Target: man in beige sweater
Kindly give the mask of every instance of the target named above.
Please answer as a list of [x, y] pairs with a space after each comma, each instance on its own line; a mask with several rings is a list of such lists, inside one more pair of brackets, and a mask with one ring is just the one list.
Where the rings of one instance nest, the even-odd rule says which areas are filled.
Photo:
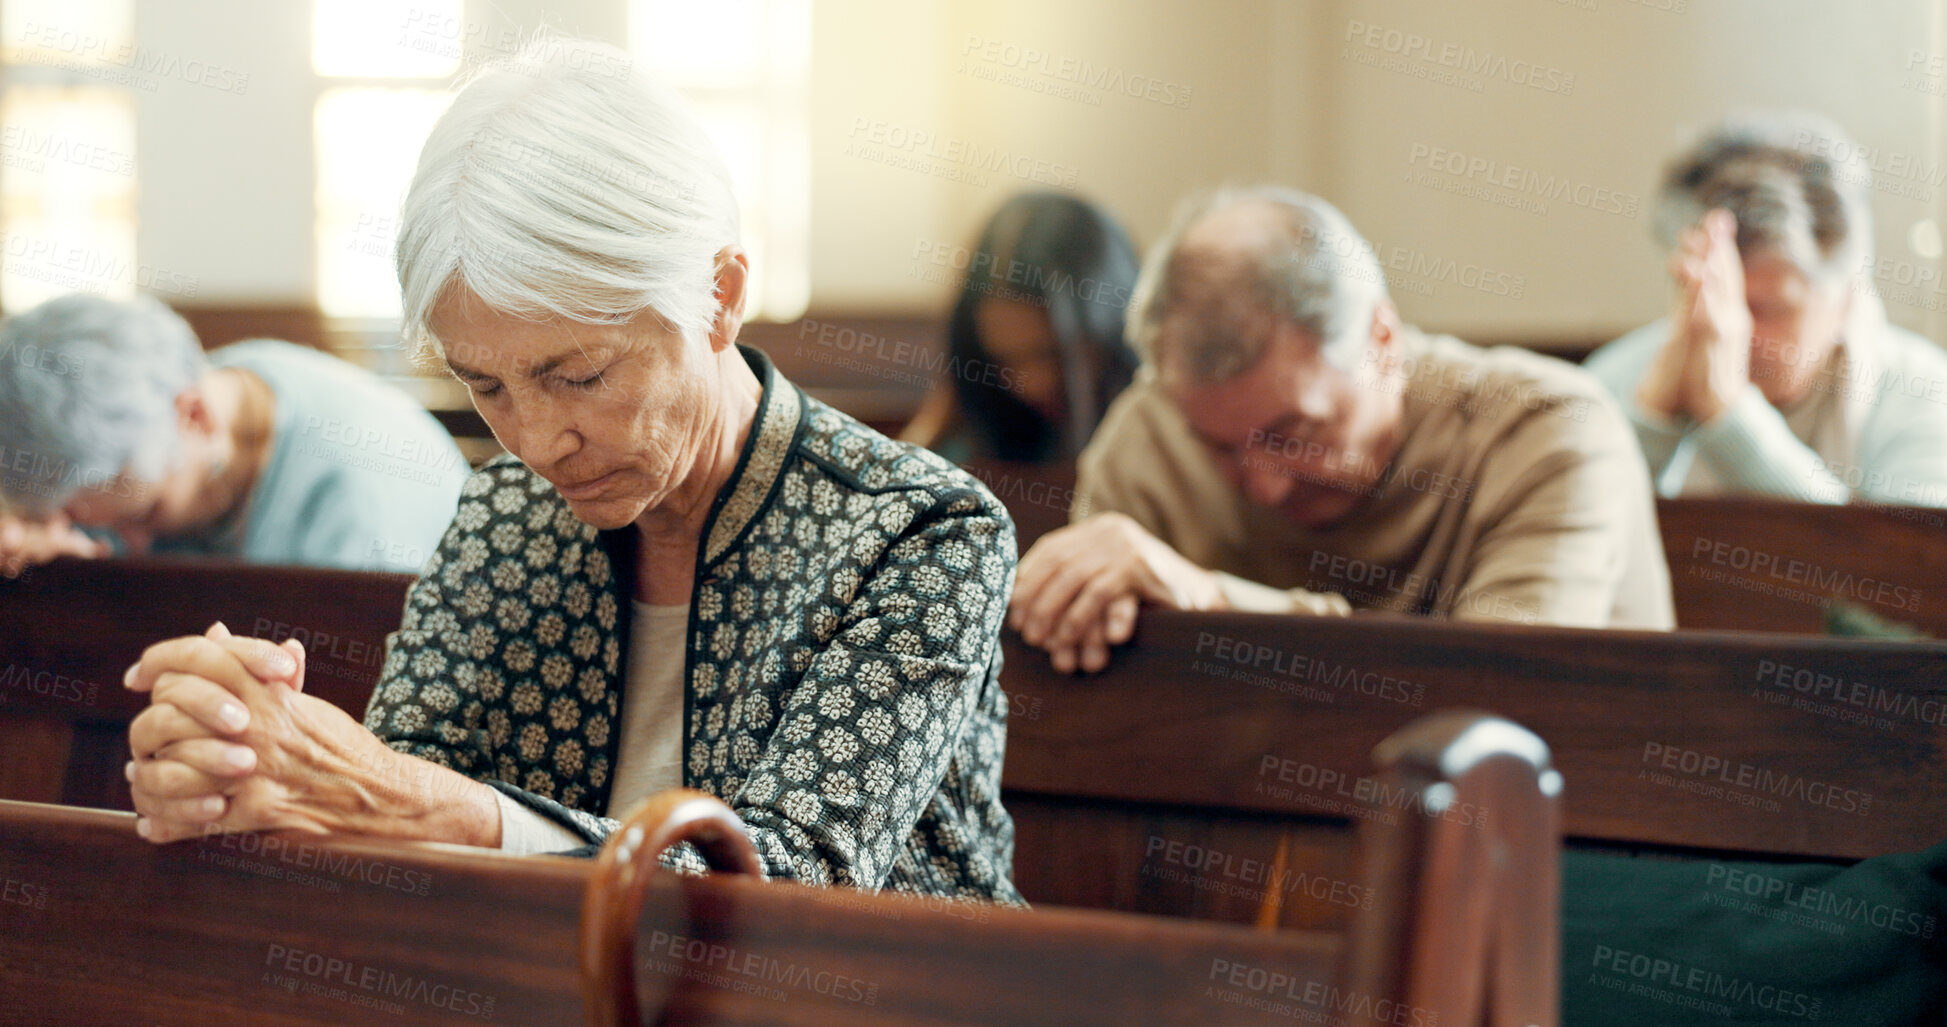
[[1146, 261], [1129, 323], [1145, 364], [1136, 382], [1114, 403], [1081, 459], [1071, 524], [1042, 538], [1021, 561], [1009, 619], [1029, 643], [1048, 649], [1059, 670], [1100, 670], [1110, 647], [1132, 635], [1138, 606], [1339, 615], [1365, 609], [1466, 620], [1649, 629], [1674, 626], [1669, 584], [1646, 468], [1626, 419], [1598, 382], [1566, 363], [1512, 347], [1485, 350], [1401, 325], [1370, 247], [1334, 207], [1305, 193], [1269, 187], [1222, 191], [1192, 203]]

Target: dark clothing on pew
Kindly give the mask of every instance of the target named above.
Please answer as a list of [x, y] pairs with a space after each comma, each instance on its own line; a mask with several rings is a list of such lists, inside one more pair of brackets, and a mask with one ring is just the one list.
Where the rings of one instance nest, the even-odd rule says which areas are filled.
[[[977, 480], [920, 448], [893, 442], [800, 392], [754, 350], [744, 350], [765, 392], [735, 473], [715, 502], [698, 557], [688, 636], [684, 781], [729, 803], [747, 823], [768, 875], [806, 882], [1019, 903], [1011, 877], [1014, 824], [999, 802], [1007, 700], [999, 685], [999, 631], [1014, 573], [1015, 531], [1003, 507]], [[637, 530], [600, 532], [576, 518], [550, 484], [510, 457], [501, 457], [467, 481], [456, 519], [408, 600], [365, 721], [391, 747], [473, 775], [596, 843], [618, 826], [604, 817], [618, 752]], [[671, 851], [665, 865], [701, 872], [701, 857], [687, 845]]]
[[1880, 1027], [1939, 1025], [1947, 1006], [1947, 848], [1946, 842], [1924, 851], [1879, 856], [1848, 866], [1819, 862], [1656, 858], [1570, 850], [1563, 857], [1562, 1023], [1585, 1027], [1657, 1024], [1663, 1027], [1826, 1023]]

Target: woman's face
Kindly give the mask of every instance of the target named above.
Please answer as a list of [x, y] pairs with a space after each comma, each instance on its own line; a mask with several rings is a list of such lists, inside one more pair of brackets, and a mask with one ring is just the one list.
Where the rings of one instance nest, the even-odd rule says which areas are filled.
[[664, 501], [685, 478], [713, 437], [724, 406], [717, 362], [704, 340], [685, 340], [650, 313], [626, 324], [597, 326], [557, 319], [539, 322], [498, 312], [463, 290], [455, 290], [435, 306], [429, 323], [455, 376], [468, 386], [475, 406], [502, 446], [556, 487], [578, 518], [600, 529], [620, 528]]
[[[1066, 385], [1061, 349], [1044, 307], [1026, 301], [991, 298], [980, 301], [974, 308], [975, 323], [982, 345], [991, 359], [1008, 371], [1001, 384], [1052, 424], [1063, 423], [1067, 412]], [[981, 373], [985, 368], [971, 372], [963, 368], [962, 373]]]
[[1806, 394], [1840, 337], [1848, 310], [1850, 294], [1846, 281], [1819, 285], [1783, 258], [1755, 254], [1743, 263], [1746, 299], [1753, 323], [1748, 375], [1773, 405], [1785, 405]]

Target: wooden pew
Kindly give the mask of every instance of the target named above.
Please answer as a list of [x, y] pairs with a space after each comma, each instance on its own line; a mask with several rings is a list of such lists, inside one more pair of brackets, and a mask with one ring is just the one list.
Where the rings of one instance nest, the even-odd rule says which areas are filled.
[[25, 581], [0, 581], [0, 754], [0, 798], [127, 810], [128, 796], [121, 768], [128, 758], [127, 725], [148, 700], [121, 688], [121, 676], [146, 645], [173, 636], [202, 633], [212, 621], [223, 620], [234, 632], [279, 640], [294, 636], [308, 647], [307, 689], [360, 717], [379, 673], [386, 636], [398, 627], [409, 575], [250, 565], [212, 560], [148, 559], [140, 560], [63, 560], [35, 570]]
[[1752, 498], [1659, 500], [1658, 515], [1681, 629], [1731, 629], [1823, 634], [1823, 605], [1835, 596], [1889, 620], [1913, 625], [1934, 636], [1947, 637], [1947, 510], [1912, 507], [1791, 504]]
[[[1678, 853], [1847, 859], [1925, 848], [1947, 836], [1947, 646], [1737, 633], [1632, 633], [1371, 619], [1296, 619], [1241, 614], [1191, 615], [1151, 611], [1107, 672], [1089, 677], [1060, 676], [1041, 653], [1006, 635], [1004, 682], [1011, 696], [1005, 801], [1017, 824], [1016, 882], [1035, 901], [1253, 922], [1271, 897], [1266, 867], [1303, 866], [1313, 875], [1284, 891], [1278, 922], [1290, 926], [1337, 926], [1358, 906], [1348, 825], [1396, 812], [1397, 801], [1362, 775], [1362, 753], [1419, 710], [1467, 703], [1500, 710], [1547, 739], [1570, 785], [1563, 799], [1564, 835], [1580, 844]], [[1794, 706], [1820, 680], [1856, 699]]]
[[[1307, 620], [1234, 614], [1205, 617], [1151, 612], [1107, 674], [1088, 678], [1057, 676], [1041, 654], [1007, 636], [1004, 679], [1012, 705], [1006, 783], [1026, 822], [1038, 797], [1068, 796], [1073, 805], [1112, 808], [1205, 806], [1233, 810], [1242, 820], [1297, 811], [1339, 821], [1360, 813], [1334, 793], [1305, 799], [1296, 778], [1330, 772], [1357, 783], [1371, 745], [1434, 705], [1486, 705], [1543, 728], [1578, 787], [1567, 798], [1567, 834], [1576, 838], [1851, 859], [1928, 844], [1944, 794], [1942, 645], [1720, 633], [1628, 633], [1375, 619]], [[237, 630], [277, 637], [295, 632], [312, 644], [311, 690], [360, 716], [409, 579], [402, 576], [180, 562], [64, 562], [40, 569], [31, 581], [0, 586], [0, 724], [17, 739], [69, 731], [65, 763], [52, 746], [8, 773], [39, 776], [42, 792], [6, 796], [126, 808], [124, 729], [142, 702], [116, 685], [143, 645], [223, 618]], [[1778, 814], [1636, 779], [1639, 772], [1667, 772], [1644, 754], [1652, 743], [1677, 754], [1696, 753], [1820, 783], [1859, 780], [1874, 799], [1866, 816], [1794, 801]], [[1049, 842], [1039, 824], [1023, 831], [1024, 853]]]
[[[0, 802], [0, 1020], [8, 1023], [338, 1025], [359, 1021], [406, 1025], [503, 1023], [564, 1025], [586, 1022], [576, 944], [591, 862], [385, 842], [246, 836], [152, 848], [134, 835], [132, 814]], [[649, 887], [639, 943], [644, 984], [685, 985], [670, 996], [678, 1022], [858, 1023], [860, 1011], [907, 1021], [1011, 1024], [1152, 1022], [1262, 1024], [1282, 1021], [1271, 1012], [1204, 997], [1232, 967], [1278, 997], [1332, 981], [1344, 948], [1334, 936], [1088, 911], [1014, 911], [724, 879], [662, 879]]]
[[[1369, 884], [1384, 897], [1350, 938], [1081, 911], [1033, 912], [725, 878], [679, 879], [650, 872], [657, 851], [684, 836], [661, 823], [684, 799], [667, 793], [630, 819], [597, 862], [508, 857], [456, 847], [278, 835], [221, 836], [157, 848], [135, 839], [130, 815], [0, 801], [0, 1010], [25, 1021], [332, 1024], [383, 1012], [392, 1023], [566, 1023], [576, 1019], [576, 934], [589, 1023], [634, 1022], [638, 994], [652, 1022], [769, 1023], [1284, 1023], [1298, 1006], [1356, 1023], [1396, 1022], [1394, 1007], [1442, 1024], [1554, 1024], [1553, 794], [1559, 789], [1540, 740], [1500, 719], [1458, 715], [1418, 723], [1382, 750], [1380, 776], [1419, 797], [1422, 814], [1373, 832]], [[1444, 803], [1491, 804], [1515, 815], [1490, 829], [1441, 815]], [[747, 870], [756, 860], [740, 833]]]
[[[1314, 932], [1256, 932], [1229, 941], [1164, 918], [1119, 916], [1088, 923], [1058, 910], [1056, 925], [1037, 925], [1025, 915], [996, 910], [997, 925], [1027, 929], [1011, 938], [948, 922], [890, 945], [868, 933], [855, 935], [813, 905], [781, 915], [756, 900], [779, 897], [776, 888], [749, 892], [750, 903], [683, 909], [649, 901], [657, 852], [676, 839], [700, 840], [715, 866], [754, 868], [758, 860], [727, 807], [701, 793], [665, 792], [634, 812], [597, 862], [584, 917], [582, 960], [594, 1026], [618, 1027], [654, 1022], [916, 1024], [920, 1023], [1214, 1023], [1287, 1017], [1359, 1025], [1414, 1023], [1539, 1025], [1557, 1022], [1556, 796], [1561, 786], [1539, 738], [1500, 718], [1454, 711], [1419, 719], [1375, 749], [1376, 777], [1415, 799], [1415, 814], [1365, 829], [1362, 881], [1377, 896], [1342, 940]], [[929, 982], [902, 996], [911, 1004], [866, 1002], [833, 1019], [792, 1014], [749, 998], [748, 980], [653, 958], [656, 951], [722, 951], [729, 966], [750, 966], [753, 953], [829, 953], [835, 934], [850, 951], [844, 963], [827, 965], [853, 983], [881, 979]], [[679, 944], [651, 937], [649, 962], [637, 959], [647, 908], [647, 924], [690, 923], [696, 933]], [[1448, 815], [1460, 807], [1498, 807], [1507, 817], [1491, 825]], [[1254, 979], [1282, 972], [1288, 984], [1262, 996], [1233, 989]], [[1313, 956], [1338, 952], [1322, 966], [1281, 948], [1297, 942]], [[1262, 954], [1248, 952], [1246, 938], [1280, 947]]]
[[[1364, 777], [1365, 748], [1420, 712], [1451, 701], [1517, 711], [1523, 722], [1545, 725], [1572, 784], [1563, 799], [1566, 831], [1576, 845], [1643, 847], [1682, 854], [1847, 859], [1922, 848], [1938, 840], [1943, 785], [1941, 646], [1741, 634], [1637, 634], [1376, 620], [1298, 620], [1237, 615], [1206, 618], [1151, 613], [1108, 675], [1064, 678], [1009, 636], [1004, 682], [1012, 695], [1005, 800], [1019, 827], [1015, 877], [1032, 902], [1300, 928], [1341, 929], [1365, 900], [1354, 869], [1350, 825], [1398, 812], [1398, 799]], [[171, 568], [163, 579], [135, 564], [64, 563], [35, 576], [37, 604], [0, 588], [0, 624], [36, 616], [55, 626], [89, 617], [60, 611], [62, 574], [91, 585], [82, 595], [148, 595], [84, 634], [0, 632], [0, 666], [31, 658], [109, 683], [143, 645], [164, 634], [147, 619], [167, 615], [194, 631], [203, 616], [186, 612], [197, 602], [246, 627], [254, 611], [293, 610], [294, 624], [338, 595], [304, 570], [237, 578], [230, 567]], [[136, 707], [67, 702], [14, 690], [0, 723], [19, 710], [100, 733], [103, 757], [85, 786], [125, 806], [121, 729]], [[348, 660], [345, 675], [316, 677], [314, 687], [357, 714], [368, 690], [347, 685], [363, 663]], [[373, 638], [389, 618], [371, 614]], [[404, 590], [404, 579], [366, 584]]]
[[572, 1023], [581, 1016], [574, 958], [576, 910], [587, 878], [585, 863], [553, 858], [518, 859], [480, 850], [351, 839], [322, 840], [294, 835], [220, 836], [155, 848], [135, 837], [132, 814], [0, 801], [0, 873], [9, 900], [0, 904], [0, 1018], [13, 1023], [144, 1024], [513, 1023]]

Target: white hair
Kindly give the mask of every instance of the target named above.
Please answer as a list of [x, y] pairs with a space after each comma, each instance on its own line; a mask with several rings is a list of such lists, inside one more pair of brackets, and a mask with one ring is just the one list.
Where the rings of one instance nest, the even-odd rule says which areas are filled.
[[687, 338], [706, 334], [717, 313], [714, 285], [717, 252], [739, 240], [738, 208], [727, 170], [703, 131], [674, 92], [636, 73], [627, 55], [603, 44], [543, 37], [508, 59], [488, 64], [464, 86], [427, 138], [402, 210], [395, 261], [402, 289], [405, 337], [410, 343], [440, 345], [428, 328], [433, 308], [452, 289], [464, 289], [496, 311], [538, 319], [560, 317], [589, 324], [621, 324], [649, 310]]
[[[1253, 367], [1271, 338], [1271, 326], [1279, 321], [1293, 325], [1317, 340], [1330, 364], [1349, 371], [1363, 352], [1375, 306], [1387, 296], [1385, 278], [1373, 249], [1335, 206], [1316, 196], [1281, 186], [1228, 187], [1192, 197], [1179, 207], [1174, 223], [1146, 258], [1134, 294], [1128, 331], [1130, 344], [1153, 366], [1186, 373], [1193, 384], [1218, 384]], [[1274, 228], [1269, 244], [1236, 248], [1182, 247], [1183, 237], [1193, 225], [1218, 211], [1245, 204], [1264, 205]]]
[[1871, 167], [1865, 151], [1831, 120], [1798, 110], [1738, 113], [1715, 125], [1669, 163], [1659, 189], [1652, 230], [1666, 247], [1675, 247], [1681, 233], [1714, 208], [1728, 209], [1736, 218], [1738, 247], [1746, 259], [1761, 253], [1783, 258], [1814, 281], [1833, 282], [1859, 270], [1871, 250]]
[[51, 300], [0, 322], [0, 494], [7, 506], [35, 516], [59, 509], [81, 487], [98, 488], [124, 471], [147, 483], [160, 480], [180, 459], [181, 440], [175, 404], [179, 394], [199, 381], [209, 366], [194, 332], [180, 316], [150, 296], [124, 302], [79, 292]]

